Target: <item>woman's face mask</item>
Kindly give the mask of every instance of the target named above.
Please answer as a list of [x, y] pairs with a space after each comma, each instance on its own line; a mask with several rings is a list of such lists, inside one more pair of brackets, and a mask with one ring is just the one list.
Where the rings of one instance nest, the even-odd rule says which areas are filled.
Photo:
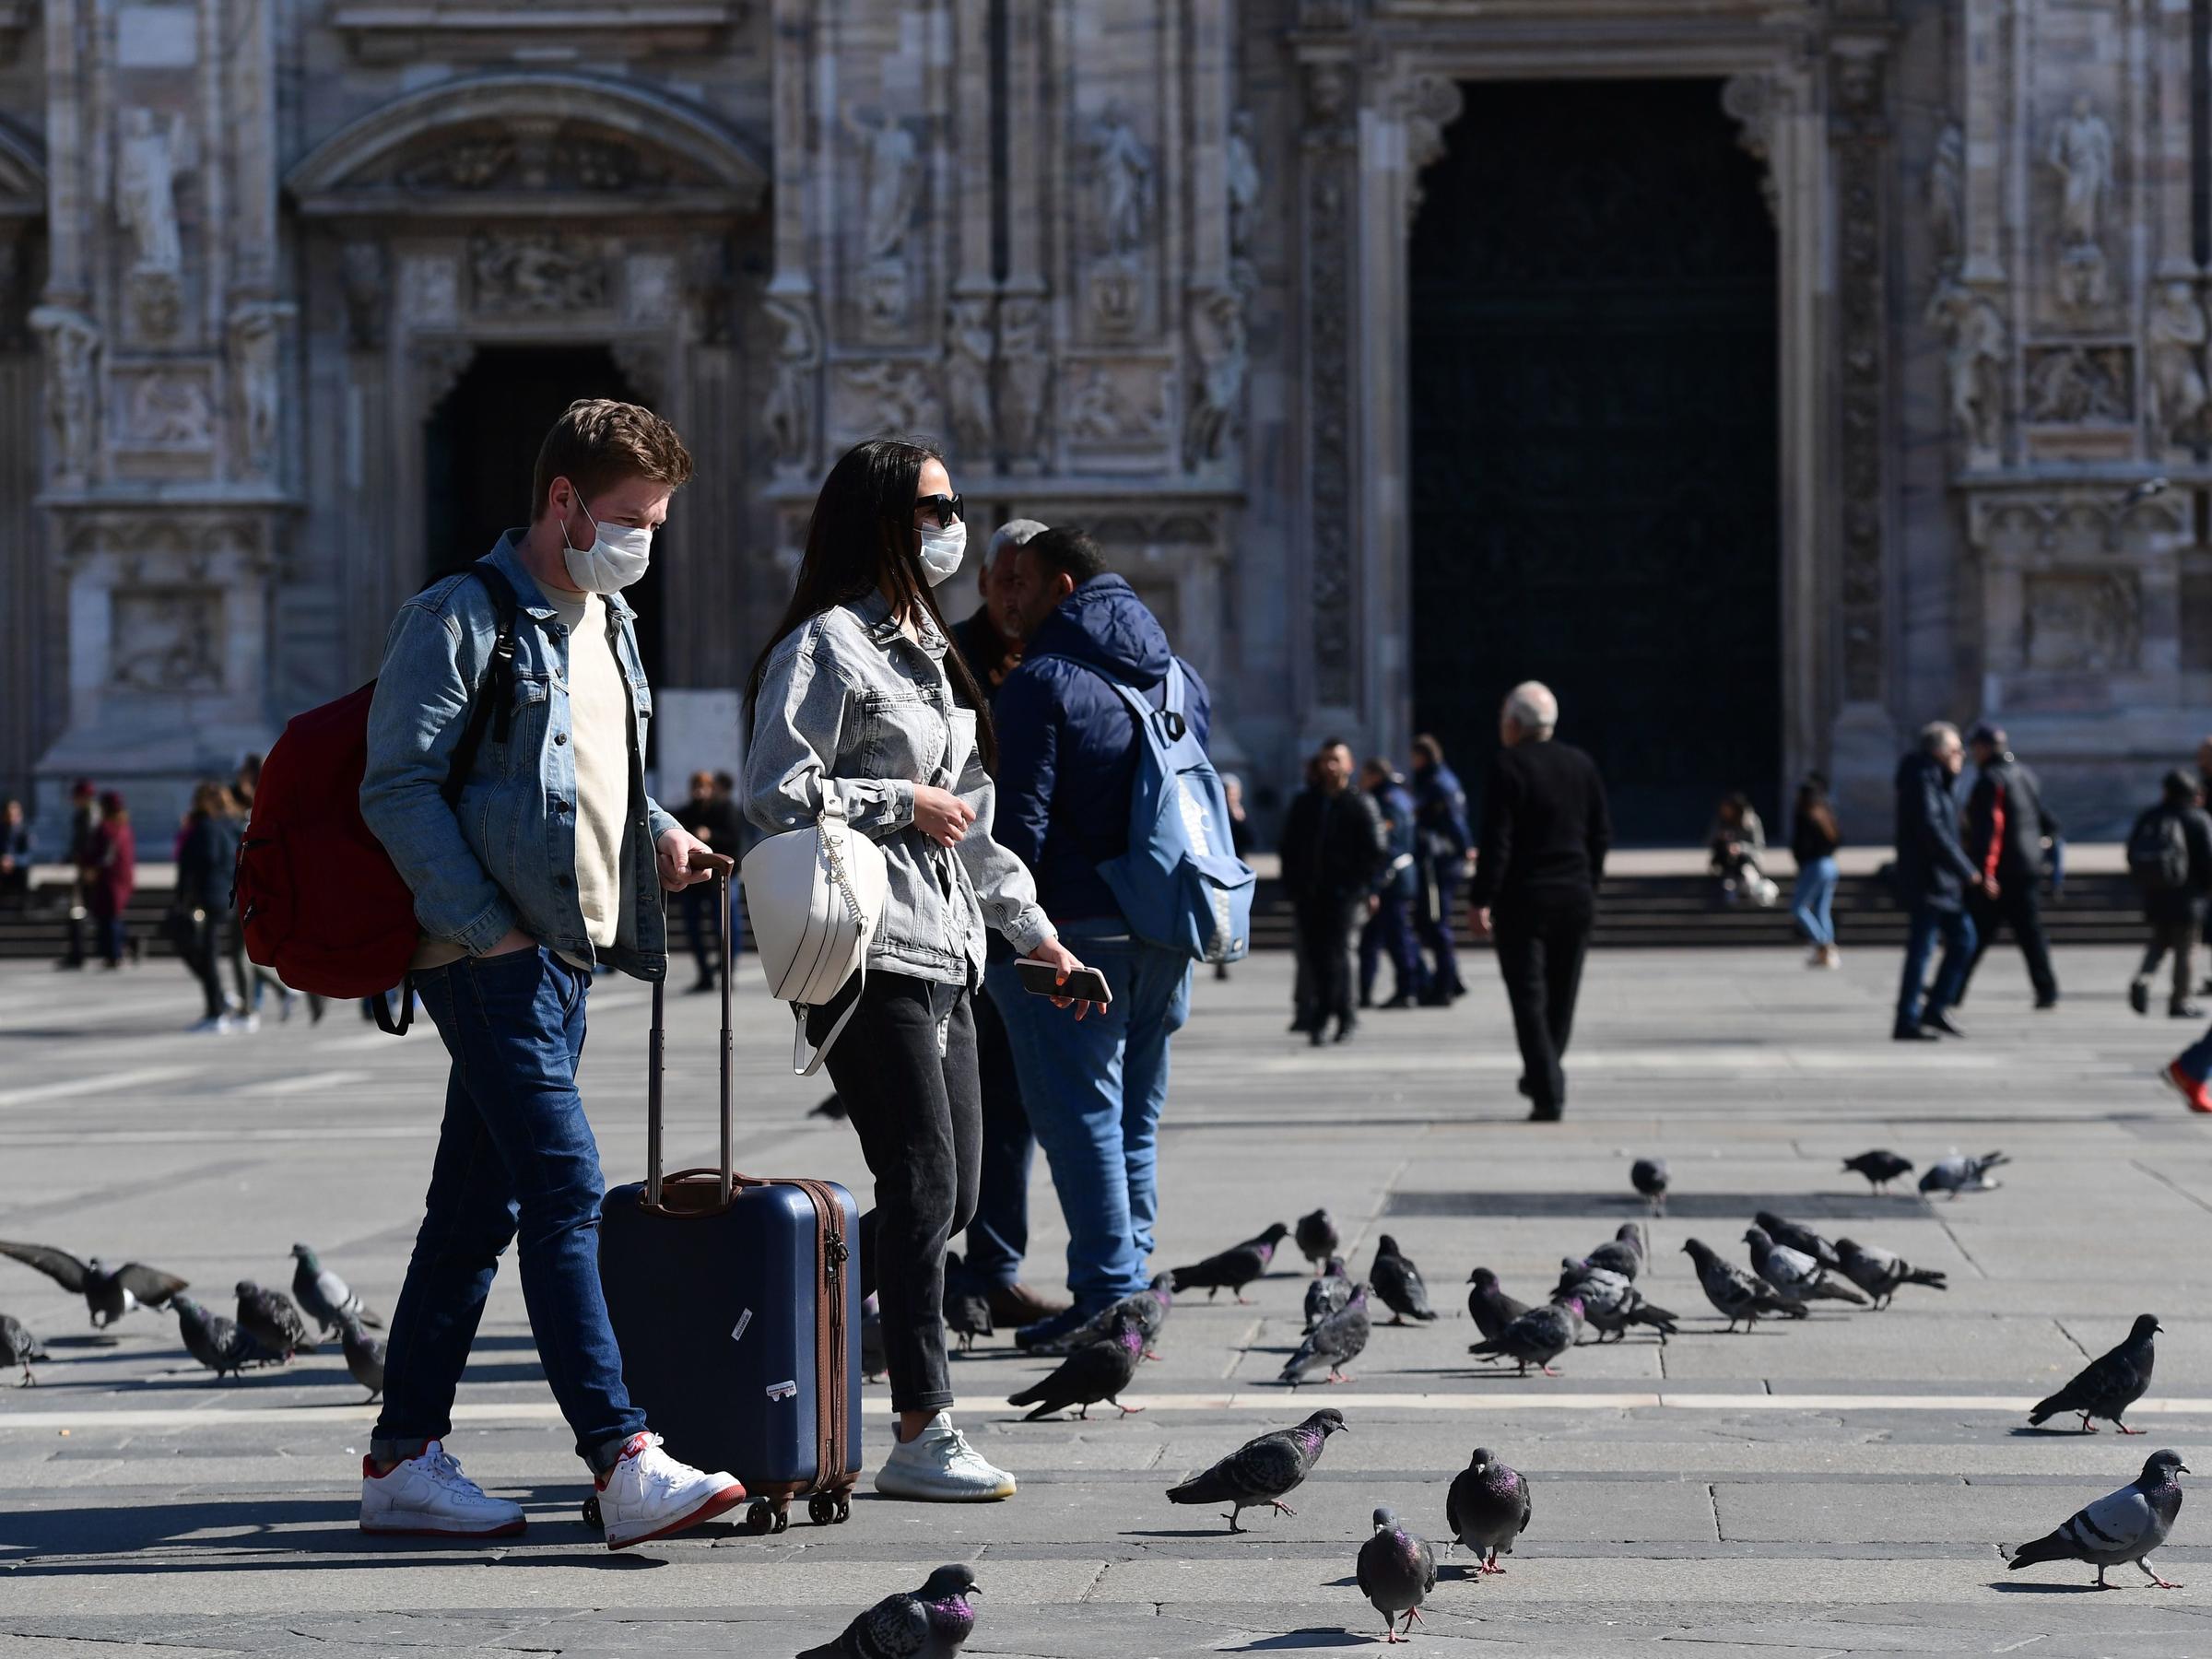
[[947, 527], [929, 523], [920, 528], [920, 560], [926, 579], [932, 588], [938, 586], [962, 568], [966, 540], [966, 524], [958, 518]]

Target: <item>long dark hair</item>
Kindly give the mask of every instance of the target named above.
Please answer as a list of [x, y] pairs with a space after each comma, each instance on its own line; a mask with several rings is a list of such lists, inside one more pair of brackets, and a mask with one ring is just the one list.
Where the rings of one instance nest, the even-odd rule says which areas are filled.
[[[857, 443], [834, 465], [818, 493], [790, 603], [751, 670], [746, 698], [749, 724], [776, 643], [820, 614], [879, 590], [888, 594], [895, 615], [922, 611], [947, 640], [950, 632], [920, 567], [912, 518], [920, 472], [928, 460], [944, 461], [937, 448], [919, 439], [877, 438]], [[957, 701], [976, 713], [978, 749], [987, 771], [996, 768], [995, 739], [984, 694], [958, 649], [948, 649], [943, 661]]]
[[1822, 835], [1832, 841], [1841, 841], [1840, 825], [1829, 798], [1826, 779], [1818, 773], [1811, 773], [1802, 782], [1796, 794], [1795, 809], [1800, 819], [1807, 819], [1818, 827]]

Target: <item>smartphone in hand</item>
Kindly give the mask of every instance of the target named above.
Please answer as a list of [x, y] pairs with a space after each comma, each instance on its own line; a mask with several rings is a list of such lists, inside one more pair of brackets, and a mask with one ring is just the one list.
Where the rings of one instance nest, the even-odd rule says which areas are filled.
[[1111, 1004], [1112, 998], [1104, 976], [1095, 968], [1084, 967], [1070, 973], [1064, 984], [1059, 979], [1059, 971], [1053, 964], [1024, 959], [1016, 962], [1026, 993], [1051, 997], [1066, 997], [1105, 1006]]

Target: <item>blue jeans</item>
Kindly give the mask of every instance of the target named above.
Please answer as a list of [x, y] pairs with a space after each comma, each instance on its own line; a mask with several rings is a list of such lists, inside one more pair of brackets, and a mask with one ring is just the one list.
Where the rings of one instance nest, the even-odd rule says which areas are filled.
[[[1955, 1004], [1961, 992], [1977, 937], [1971, 918], [1962, 910], [1941, 910], [1921, 904], [1912, 909], [1896, 1018], [1899, 1027], [1909, 1027], [1942, 1012]], [[1945, 950], [1933, 987], [1927, 989], [1924, 1007], [1922, 1001], [1928, 966], [1939, 935]]]
[[1430, 913], [1429, 894], [1417, 899], [1414, 904], [1414, 925], [1419, 941], [1435, 959], [1427, 974], [1428, 985], [1457, 995], [1465, 990], [1458, 972], [1453, 928], [1465, 860], [1454, 856], [1430, 861], [1430, 883], [1433, 889], [1434, 914]]
[[1394, 888], [1380, 895], [1378, 908], [1362, 929], [1359, 947], [1360, 997], [1363, 1004], [1371, 999], [1382, 959], [1387, 957], [1393, 967], [1393, 995], [1415, 1000], [1427, 990], [1426, 970], [1411, 924], [1410, 909], [1413, 900]]
[[603, 1186], [594, 1137], [574, 1080], [583, 1045], [589, 976], [542, 947], [488, 958], [469, 958], [415, 975], [416, 986], [453, 1059], [443, 1120], [422, 1222], [389, 1333], [384, 1400], [371, 1448], [377, 1459], [408, 1458], [450, 1431], [452, 1406], [501, 1254], [519, 1231], [522, 1281], [531, 1325], [549, 1387], [576, 1438], [577, 1453], [599, 1471], [613, 1466], [622, 1443], [646, 1423], [628, 1395], [597, 1270], [598, 1219]]
[[1157, 1212], [1157, 1128], [1168, 1090], [1170, 1038], [1187, 1020], [1192, 963], [1184, 955], [1133, 940], [1117, 920], [1068, 925], [1060, 931], [1064, 944], [1105, 977], [1112, 1001], [1105, 1010], [1091, 1009], [1083, 1019], [1022, 990], [1014, 963], [993, 963], [985, 972], [990, 994], [1004, 1018], [1030, 1124], [1046, 1155], [1068, 1230], [1068, 1288], [1078, 1308], [1092, 1312], [1146, 1286]]
[[1794, 888], [1793, 915], [1810, 943], [1831, 947], [1836, 942], [1831, 915], [1831, 902], [1839, 879], [1838, 863], [1832, 855], [1815, 859], [1799, 869]]

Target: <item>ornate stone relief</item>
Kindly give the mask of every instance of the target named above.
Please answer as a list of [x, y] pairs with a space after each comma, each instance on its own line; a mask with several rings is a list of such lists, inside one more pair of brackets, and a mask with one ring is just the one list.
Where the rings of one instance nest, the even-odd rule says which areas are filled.
[[138, 337], [153, 344], [170, 339], [182, 320], [182, 259], [175, 189], [178, 179], [193, 166], [189, 131], [182, 115], [160, 115], [148, 108], [131, 108], [123, 112], [116, 147], [115, 216], [128, 241], [132, 257], [124, 279], [132, 325]]
[[1887, 398], [1886, 228], [1884, 209], [1888, 148], [1881, 60], [1841, 55], [1831, 58], [1830, 132], [1838, 203], [1838, 244], [1840, 533], [1841, 540], [1840, 583], [1843, 693], [1850, 701], [1877, 702], [1885, 690], [1887, 507], [1883, 460]]
[[804, 476], [812, 462], [817, 388], [822, 357], [822, 339], [815, 301], [811, 293], [767, 296], [762, 308], [777, 332], [772, 347], [772, 380], [762, 408], [763, 426], [776, 467], [786, 475]]
[[246, 471], [256, 477], [272, 479], [277, 472], [280, 459], [281, 357], [284, 327], [297, 309], [288, 303], [255, 301], [235, 308], [229, 320], [231, 380], [240, 444]]
[[2141, 598], [2137, 574], [2132, 571], [2030, 572], [2024, 579], [2021, 666], [2031, 672], [2071, 673], [2132, 672], [2140, 666]]
[[2124, 423], [2132, 418], [2132, 354], [2126, 347], [2066, 345], [2030, 348], [2027, 358], [2027, 418], [2031, 422], [2053, 424]]
[[2101, 242], [2106, 207], [2113, 179], [2114, 146], [2112, 130], [2084, 95], [2075, 98], [2070, 112], [2052, 127], [2043, 158], [2059, 181], [2056, 298], [2062, 308], [2077, 312], [2096, 311], [2110, 298], [2107, 261]]
[[1410, 227], [1424, 198], [1419, 174], [1444, 153], [1444, 130], [1460, 116], [1464, 107], [1464, 95], [1458, 82], [1443, 76], [1423, 75], [1415, 76], [1399, 89], [1395, 102], [1406, 125], [1407, 178], [1406, 196], [1406, 224]]
[[382, 347], [385, 339], [388, 302], [388, 259], [382, 242], [362, 239], [345, 241], [340, 250], [340, 289], [345, 309], [348, 343], [354, 349], [371, 350]]
[[2145, 329], [2146, 355], [2145, 412], [2148, 441], [2154, 454], [2203, 439], [2207, 396], [2206, 349], [2207, 342], [2207, 317], [2188, 280], [2170, 280], [2162, 285], [2150, 304]]
[[1241, 416], [1249, 359], [1243, 298], [1233, 286], [1194, 290], [1189, 298], [1190, 338], [1195, 365], [1184, 431], [1184, 465], [1193, 469], [1222, 458], [1227, 440]]
[[888, 114], [872, 124], [847, 114], [843, 124], [862, 154], [862, 265], [859, 297], [862, 317], [871, 334], [879, 337], [902, 332], [910, 318], [913, 301], [913, 274], [907, 246], [923, 194], [924, 168], [920, 144], [910, 125]]
[[1138, 134], [1127, 108], [1116, 100], [1089, 128], [1086, 136], [1087, 192], [1092, 207], [1089, 244], [1095, 249], [1087, 272], [1087, 293], [1093, 322], [1100, 334], [1126, 335], [1139, 329], [1145, 319], [1147, 256], [1154, 236], [1158, 159]]
[[996, 350], [995, 300], [988, 295], [955, 299], [947, 309], [943, 363], [943, 397], [957, 459], [969, 467], [988, 466], [994, 464], [996, 439], [993, 359]]
[[931, 365], [909, 359], [839, 363], [834, 379], [833, 427], [841, 441], [877, 435], [927, 433], [936, 427], [939, 410]]
[[216, 441], [216, 403], [205, 371], [197, 367], [173, 369], [140, 366], [114, 372], [120, 411], [114, 445], [120, 451], [194, 454], [212, 451]]
[[1724, 83], [1720, 98], [1724, 113], [1738, 125], [1736, 145], [1759, 164], [1761, 194], [1771, 220], [1779, 224], [1780, 203], [1771, 163], [1775, 93], [1771, 78], [1762, 74], [1738, 74]]
[[1028, 473], [1041, 470], [1044, 457], [1046, 412], [1053, 379], [1053, 363], [1047, 334], [1047, 312], [1042, 300], [1030, 295], [1012, 295], [1000, 300], [998, 317], [998, 354], [995, 371], [995, 404], [1001, 443], [1009, 470]]
[[41, 305], [30, 312], [29, 321], [43, 349], [45, 416], [52, 447], [52, 471], [56, 484], [80, 484], [91, 478], [98, 456], [100, 415], [99, 375], [103, 345], [100, 331], [88, 316], [65, 306]]
[[1998, 457], [2004, 406], [2003, 388], [2007, 336], [2005, 322], [1992, 302], [1954, 279], [1945, 279], [1931, 298], [1926, 319], [1943, 336], [1946, 344], [1946, 378], [1949, 422], [1964, 441], [1972, 465], [1994, 465]]
[[429, 150], [418, 151], [393, 164], [389, 177], [413, 190], [474, 192], [496, 190], [616, 192], [699, 182], [664, 152], [646, 149], [620, 138], [546, 122], [512, 124], [501, 128], [461, 136], [444, 135]]
[[1305, 316], [1312, 379], [1306, 463], [1309, 477], [1310, 594], [1315, 701], [1325, 707], [1351, 703], [1355, 609], [1352, 592], [1351, 349], [1347, 321], [1351, 307], [1351, 218], [1356, 167], [1352, 71], [1340, 60], [1320, 60], [1304, 65], [1303, 238], [1306, 249]]
[[113, 593], [110, 606], [109, 677], [117, 689], [162, 694], [219, 692], [224, 685], [221, 658], [222, 595], [217, 588], [125, 588]]
[[1166, 445], [1170, 436], [1166, 375], [1157, 363], [1084, 360], [1067, 364], [1064, 371], [1063, 426], [1071, 447], [1086, 453], [1113, 453], [1156, 456]]
[[600, 310], [609, 304], [613, 259], [604, 241], [571, 238], [550, 230], [477, 232], [471, 240], [469, 253], [475, 310], [490, 315], [569, 313]]

